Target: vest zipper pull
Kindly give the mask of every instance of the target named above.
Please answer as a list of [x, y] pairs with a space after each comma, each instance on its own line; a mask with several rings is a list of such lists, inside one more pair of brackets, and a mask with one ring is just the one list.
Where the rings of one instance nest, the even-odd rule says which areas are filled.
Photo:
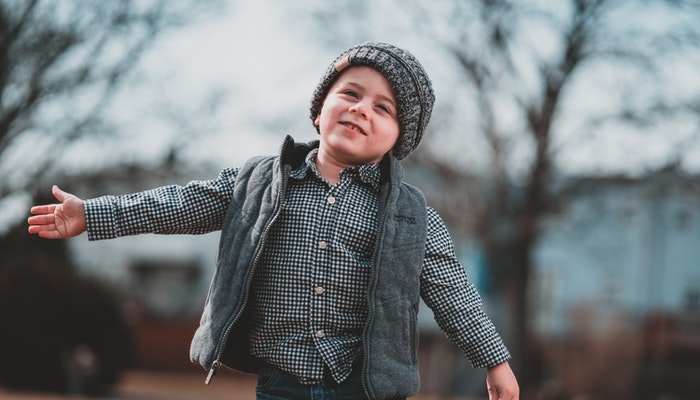
[[206, 379], [205, 382], [206, 385], [209, 385], [212, 379], [218, 370], [220, 368], [221, 364], [218, 360], [215, 360], [212, 365], [212, 366], [209, 371]]

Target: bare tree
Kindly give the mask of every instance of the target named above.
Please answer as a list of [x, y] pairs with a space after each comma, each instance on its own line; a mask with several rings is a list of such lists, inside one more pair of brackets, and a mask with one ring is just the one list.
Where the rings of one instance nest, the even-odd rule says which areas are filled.
[[[533, 270], [533, 251], [540, 235], [543, 219], [561, 207], [566, 188], [558, 183], [567, 163], [566, 149], [584, 144], [596, 134], [633, 130], [643, 134], [664, 129], [683, 117], [697, 120], [698, 93], [668, 93], [668, 62], [680, 60], [697, 67], [700, 30], [696, 22], [700, 9], [696, 2], [655, 0], [610, 1], [606, 0], [571, 0], [567, 2], [530, 2], [503, 0], [481, 0], [426, 3], [420, 2], [394, 4], [395, 8], [407, 14], [402, 33], [415, 31], [443, 52], [445, 63], [454, 64], [459, 79], [453, 91], [461, 96], [451, 114], [456, 117], [468, 115], [469, 123], [465, 129], [464, 120], [436, 113], [433, 123], [453, 135], [452, 144], [462, 152], [480, 142], [485, 168], [469, 171], [458, 161], [445, 162], [445, 157], [432, 149], [407, 160], [435, 168], [447, 183], [448, 193], [432, 198], [450, 225], [473, 235], [483, 250], [493, 289], [505, 297], [510, 311], [510, 342], [516, 369], [524, 388], [534, 382], [528, 290]], [[332, 11], [321, 9], [318, 14], [323, 22], [332, 21], [334, 31], [352, 38], [371, 39], [375, 33], [370, 4], [352, 1], [353, 13], [363, 16], [362, 20], [335, 20]], [[618, 79], [613, 86], [598, 88], [599, 102], [611, 101], [612, 106], [582, 115], [572, 110], [577, 101], [586, 97], [587, 84], [610, 72]], [[661, 168], [684, 159], [688, 144], [698, 144], [698, 130], [684, 136], [665, 160], [646, 163], [645, 168]], [[468, 135], [469, 128], [479, 134], [478, 139]], [[398, 23], [391, 18], [391, 29], [396, 31]]]
[[0, 0], [0, 202], [8, 197], [30, 190], [37, 177], [54, 174], [63, 155], [62, 150], [77, 139], [90, 135], [114, 133], [117, 129], [109, 124], [105, 112], [113, 96], [159, 35], [168, 29], [181, 25], [215, 6], [214, 2], [151, 0], [147, 1], [119, 0], [105, 2], [21, 0]]
[[[0, 216], [5, 200], [17, 197], [34, 198], [42, 203], [50, 202], [46, 187], [41, 188], [43, 195], [37, 196], [37, 180], [60, 178], [65, 183], [76, 176], [97, 178], [102, 171], [61, 171], [62, 159], [68, 146], [88, 136], [104, 138], [119, 132], [118, 127], [110, 125], [109, 110], [111, 99], [128, 80], [141, 58], [166, 30], [180, 26], [217, 6], [216, 1], [118, 0], [106, 1], [0, 0]], [[27, 235], [25, 226], [9, 226], [19, 220], [4, 220], [0, 225], [0, 252], [7, 256], [0, 263], [0, 283], [4, 307], [0, 307], [1, 332], [0, 383], [5, 388], [62, 392], [74, 395], [105, 395], [130, 363], [133, 345], [129, 325], [121, 311], [121, 299], [107, 283], [80, 275], [74, 270], [65, 241], [39, 241]], [[88, 366], [76, 359], [89, 358]], [[110, 148], [97, 149], [108, 156]], [[31, 379], [23, 371], [32, 370]], [[38, 368], [33, 360], [42, 359]]]

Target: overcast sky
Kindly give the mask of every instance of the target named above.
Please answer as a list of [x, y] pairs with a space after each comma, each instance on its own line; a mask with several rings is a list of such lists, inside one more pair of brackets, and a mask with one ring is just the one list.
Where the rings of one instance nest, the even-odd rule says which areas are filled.
[[[282, 0], [224, 2], [231, 5], [219, 13], [163, 35], [146, 55], [135, 77], [136, 83], [115, 100], [114, 115], [126, 133], [120, 140], [121, 155], [148, 160], [160, 160], [173, 144], [183, 150], [183, 162], [204, 160], [216, 168], [240, 164], [252, 155], [276, 153], [284, 134], [292, 134], [298, 140], [309, 140], [317, 137], [308, 115], [311, 94], [323, 72], [335, 56], [352, 42], [329, 46], [306, 7], [318, 0], [298, 0], [290, 5]], [[663, 162], [679, 143], [688, 149], [684, 163], [696, 170], [700, 169], [700, 143], [691, 136], [699, 131], [696, 118], [664, 126], [655, 132], [642, 134], [637, 129], [580, 132], [581, 138], [573, 144], [560, 144], [560, 168], [568, 171], [639, 171], [638, 167]], [[416, 32], [396, 27], [409, 26], [399, 8], [378, 12], [373, 21], [365, 22], [372, 39], [392, 42], [413, 52], [422, 62], [432, 78], [437, 96], [435, 118], [444, 106], [455, 101], [456, 77], [445, 54], [428, 45]], [[614, 101], [605, 91], [619, 82], [620, 75], [601, 69], [599, 74], [579, 83], [579, 96], [569, 105], [570, 117], [562, 126], [577, 124], [576, 116], [585, 116], [587, 110], [608, 108]], [[466, 110], [463, 123], [452, 124], [457, 136], [426, 135], [425, 141], [458, 155], [463, 162], [478, 168], [482, 151]], [[104, 151], [91, 151], [105, 145], [100, 141], [89, 141], [74, 146], [67, 168], [96, 168], [109, 162]], [[668, 91], [698, 92], [700, 75], [690, 65], [669, 60], [669, 73], [677, 77], [674, 85], [669, 85]], [[546, 35], [534, 26], [526, 32], [545, 51], [551, 44]], [[648, 27], [662, 26], [667, 16], [648, 13]], [[636, 76], [627, 76], [628, 85], [645, 86]], [[23, 198], [13, 210], [24, 210], [27, 199]], [[507, 126], [510, 116], [504, 112], [498, 116]], [[177, 130], [190, 132], [183, 137], [174, 137]], [[0, 213], [0, 223], [8, 219], [7, 214]], [[377, 2], [377, 7], [386, 7], [387, 2]], [[528, 81], [516, 83], [527, 87]]]
[[[134, 152], [155, 155], [172, 140], [159, 115], [143, 114], [150, 107], [140, 104], [164, 98], [181, 108], [195, 110], [213, 103], [218, 105], [208, 121], [196, 121], [195, 132], [183, 146], [186, 158], [215, 160], [216, 166], [236, 165], [252, 155], [275, 153], [283, 135], [290, 132], [299, 140], [308, 140], [316, 136], [308, 116], [308, 109], [311, 93], [328, 64], [348, 43], [332, 49], [319, 37], [313, 20], [304, 13], [306, 5], [314, 0], [299, 0], [291, 9], [283, 2], [267, 0], [254, 2], [235, 2], [224, 12], [163, 36], [144, 60], [146, 83], [140, 90], [131, 91], [121, 110], [134, 125], [130, 130], [136, 133], [131, 144]], [[666, 159], [682, 139], [697, 131], [697, 120], [679, 121], [672, 126], [663, 126], [664, 134], [642, 134], [636, 129], [578, 133], [583, 136], [579, 141], [561, 144], [561, 167], [569, 171], [601, 171], [608, 170], [633, 171], [638, 167]], [[391, 12], [391, 19], [385, 18], [367, 26], [377, 33], [375, 39], [393, 42], [414, 52], [423, 63], [433, 79], [437, 97], [436, 109], [453, 100], [455, 76], [448, 71], [446, 56], [427, 46], [425, 41], [410, 32], [391, 28], [402, 24], [400, 10], [386, 10], [381, 16]], [[619, 75], [603, 70], [580, 83], [577, 89], [581, 94], [569, 107], [572, 117], [563, 123], [562, 130], [577, 123], [575, 115], [584, 115], [589, 110], [603, 110], [614, 105], [615, 99], [604, 92], [619, 81]], [[684, 83], [668, 90], [697, 90], [700, 86], [695, 71], [679, 65], [673, 72]], [[699, 150], [689, 151], [685, 163], [700, 169], [700, 146], [695, 139], [686, 144]], [[480, 157], [479, 148], [442, 142], [445, 148], [460, 148], [460, 155], [476, 159]], [[532, 28], [529, 33], [542, 49], [548, 46], [547, 34]], [[650, 12], [649, 27], [664, 25], [663, 18], [656, 22]], [[629, 76], [632, 85], [645, 85], [634, 76]], [[464, 140], [476, 141], [473, 134], [465, 131]], [[498, 117], [507, 122], [509, 115], [505, 111]]]

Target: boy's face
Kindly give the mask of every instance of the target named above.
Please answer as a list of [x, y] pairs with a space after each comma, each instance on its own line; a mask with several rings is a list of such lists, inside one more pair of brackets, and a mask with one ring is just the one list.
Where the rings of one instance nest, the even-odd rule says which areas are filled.
[[377, 163], [393, 148], [399, 136], [400, 130], [397, 113], [397, 105], [390, 82], [378, 70], [365, 66], [353, 66], [344, 70], [330, 89], [319, 114], [313, 122], [319, 127], [321, 138], [319, 150], [325, 156], [330, 156], [338, 163], [346, 166]]

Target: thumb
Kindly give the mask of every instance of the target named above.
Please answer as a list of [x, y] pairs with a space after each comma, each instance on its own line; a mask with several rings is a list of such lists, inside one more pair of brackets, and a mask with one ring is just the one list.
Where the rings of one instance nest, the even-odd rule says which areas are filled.
[[68, 194], [68, 193], [60, 189], [57, 185], [53, 185], [52, 188], [52, 193], [56, 199], [60, 201], [62, 203], [64, 202]]

